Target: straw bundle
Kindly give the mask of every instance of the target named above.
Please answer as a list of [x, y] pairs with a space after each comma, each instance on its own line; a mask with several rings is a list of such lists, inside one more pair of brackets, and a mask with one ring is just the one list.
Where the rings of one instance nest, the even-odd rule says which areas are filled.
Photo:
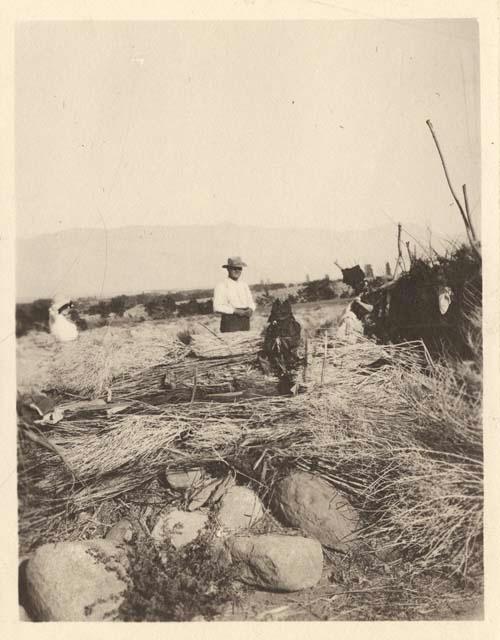
[[161, 365], [128, 375], [115, 382], [114, 391], [133, 400], [128, 414], [108, 418], [72, 419], [71, 415], [53, 427], [49, 438], [65, 459], [47, 450], [37, 450], [35, 461], [32, 455], [32, 443], [24, 443], [20, 494], [26, 501], [22, 528], [41, 521], [41, 510], [61, 511], [66, 501], [77, 510], [138, 487], [165, 468], [186, 468], [217, 462], [251, 473], [255, 459], [265, 454], [269, 471], [264, 491], [271, 494], [273, 478], [288, 467], [312, 470], [351, 495], [352, 501], [360, 511], [365, 522], [364, 538], [380, 540], [416, 562], [424, 569], [438, 566], [464, 574], [471, 562], [478, 560], [482, 521], [482, 448], [480, 407], [476, 396], [468, 394], [461, 380], [451, 368], [433, 363], [420, 342], [394, 346], [379, 346], [366, 340], [353, 345], [320, 337], [309, 344], [306, 392], [290, 398], [266, 397], [228, 404], [200, 402], [147, 406], [143, 395], [166, 373], [189, 377], [196, 363], [199, 379], [212, 380], [251, 371], [252, 355], [196, 360], [182, 358], [172, 365]]
[[[187, 356], [189, 348], [184, 345], [172, 334], [168, 334], [163, 327], [153, 326], [140, 331], [124, 327], [105, 327], [82, 333], [76, 341], [63, 344], [55, 342], [51, 336], [47, 336], [44, 350], [38, 350], [34, 358], [30, 343], [35, 339], [28, 335], [20, 346], [18, 356], [18, 373], [21, 383], [21, 387], [34, 386], [47, 390], [53, 389], [75, 395], [94, 398], [101, 396], [112, 384], [114, 380], [160, 363], [179, 360]], [[27, 357], [23, 358], [22, 353], [27, 351]]]
[[214, 358], [247, 354], [253, 353], [257, 353], [262, 346], [262, 339], [260, 332], [254, 331], [219, 334], [207, 330], [205, 332], [192, 335], [190, 345], [192, 351], [195, 356], [202, 358]]

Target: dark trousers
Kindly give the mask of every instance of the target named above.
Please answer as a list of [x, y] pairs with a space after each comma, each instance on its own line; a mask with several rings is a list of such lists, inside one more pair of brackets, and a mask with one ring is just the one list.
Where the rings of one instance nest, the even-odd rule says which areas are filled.
[[243, 316], [239, 316], [235, 314], [222, 314], [221, 316], [220, 331], [223, 333], [227, 332], [248, 331], [250, 330], [250, 318]]

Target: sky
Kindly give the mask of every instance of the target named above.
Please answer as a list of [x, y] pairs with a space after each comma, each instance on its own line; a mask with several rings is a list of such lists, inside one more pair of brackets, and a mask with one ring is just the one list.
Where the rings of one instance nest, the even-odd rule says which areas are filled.
[[456, 191], [466, 182], [474, 223], [480, 229], [480, 157], [479, 36], [475, 20], [355, 21], [167, 22], [31, 22], [18, 24], [16, 35], [16, 231], [21, 238], [73, 228], [108, 228], [132, 225], [186, 225], [231, 223], [267, 227], [326, 228], [336, 230], [368, 229], [392, 221], [431, 227], [435, 233], [453, 237], [464, 229], [450, 193], [426, 121], [429, 117], [437, 133]]

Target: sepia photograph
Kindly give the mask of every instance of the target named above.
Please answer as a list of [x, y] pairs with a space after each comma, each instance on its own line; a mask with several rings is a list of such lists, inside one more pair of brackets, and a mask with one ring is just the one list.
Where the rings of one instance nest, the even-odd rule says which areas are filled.
[[24, 20], [15, 24], [15, 319], [19, 621], [30, 622], [484, 621], [483, 504], [483, 272], [482, 161], [480, 31], [476, 18], [380, 19], [344, 20]]

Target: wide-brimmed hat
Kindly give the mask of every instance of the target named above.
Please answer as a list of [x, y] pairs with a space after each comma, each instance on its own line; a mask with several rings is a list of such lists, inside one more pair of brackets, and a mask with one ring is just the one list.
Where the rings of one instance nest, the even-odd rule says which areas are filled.
[[232, 267], [240, 268], [245, 267], [248, 265], [247, 264], [243, 262], [240, 256], [236, 256], [232, 257], [228, 257], [227, 264], [222, 265], [223, 268], [234, 268]]

